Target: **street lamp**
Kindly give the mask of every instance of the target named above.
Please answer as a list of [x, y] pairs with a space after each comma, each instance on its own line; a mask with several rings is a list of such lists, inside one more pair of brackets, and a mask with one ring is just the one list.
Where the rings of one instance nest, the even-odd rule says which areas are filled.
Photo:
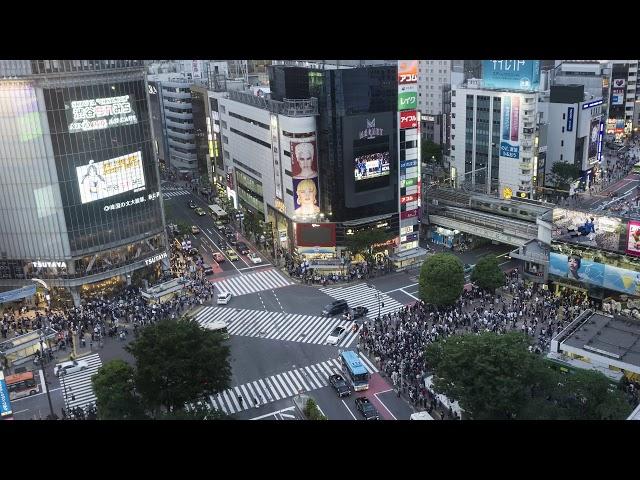
[[[47, 375], [46, 370], [44, 365], [44, 361], [42, 361], [42, 365], [42, 369], [46, 392], [49, 405], [50, 409], [50, 419], [55, 420], [58, 418], [55, 414], [53, 410], [49, 387], [47, 379]], [[41, 358], [43, 360], [44, 358], [44, 342], [45, 338], [41, 331], [40, 334]]]

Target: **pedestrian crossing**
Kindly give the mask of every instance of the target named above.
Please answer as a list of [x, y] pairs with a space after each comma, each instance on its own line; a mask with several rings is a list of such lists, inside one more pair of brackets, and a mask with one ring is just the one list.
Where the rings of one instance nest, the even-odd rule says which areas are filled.
[[230, 292], [235, 296], [239, 296], [272, 289], [284, 287], [295, 283], [284, 276], [276, 269], [271, 268], [252, 273], [239, 275], [224, 279], [214, 282], [214, 286], [218, 288], [220, 293], [226, 292]]
[[327, 337], [336, 326], [341, 326], [346, 328], [347, 333], [337, 346], [347, 348], [357, 339], [358, 334], [351, 329], [353, 322], [338, 318], [325, 317], [277, 312], [229, 308], [204, 307], [198, 313], [195, 319], [204, 329], [215, 322], [224, 321], [227, 325], [228, 334], [234, 335], [316, 344], [326, 344]]
[[92, 386], [91, 377], [97, 373], [98, 369], [103, 365], [98, 353], [78, 358], [88, 363], [88, 369], [73, 373], [69, 373], [60, 377], [60, 381], [66, 410], [76, 407], [85, 407], [96, 402], [96, 398]]
[[[338, 372], [344, 376], [339, 359], [336, 358], [305, 367], [298, 368], [233, 387], [222, 392], [209, 397], [214, 408], [220, 410], [229, 415], [255, 407], [287, 398], [303, 393], [308, 392], [328, 386], [328, 376]], [[369, 373], [375, 373], [379, 371], [364, 355], [360, 355], [363, 364]]]
[[387, 295], [374, 288], [368, 286], [364, 283], [354, 285], [345, 287], [328, 287], [320, 288], [320, 291], [337, 300], [346, 300], [350, 308], [362, 306], [367, 308], [369, 312], [367, 316], [370, 318], [376, 318], [378, 314], [378, 299], [376, 295], [380, 294], [380, 314], [383, 315], [394, 312], [405, 306], [404, 305]]
[[188, 194], [192, 193], [184, 189], [164, 189], [163, 192], [163, 198], [166, 200], [170, 198], [175, 197], [186, 195], [190, 195]]

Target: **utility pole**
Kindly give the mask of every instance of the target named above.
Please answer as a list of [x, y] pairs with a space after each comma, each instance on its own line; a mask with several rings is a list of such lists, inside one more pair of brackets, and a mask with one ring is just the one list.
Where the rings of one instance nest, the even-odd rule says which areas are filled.
[[52, 403], [50, 395], [50, 391], [47, 379], [47, 374], [45, 369], [44, 360], [44, 342], [45, 338], [41, 331], [40, 334], [40, 341], [41, 349], [40, 348], [41, 355], [41, 362], [43, 375], [47, 397], [50, 409], [50, 420], [55, 420], [59, 419], [53, 410]]

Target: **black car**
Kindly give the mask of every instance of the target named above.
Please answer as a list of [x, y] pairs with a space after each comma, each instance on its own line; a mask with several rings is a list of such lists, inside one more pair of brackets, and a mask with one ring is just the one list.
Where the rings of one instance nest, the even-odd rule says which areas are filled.
[[322, 315], [333, 315], [342, 313], [347, 312], [349, 308], [346, 300], [336, 300], [325, 307], [322, 312]]
[[368, 310], [366, 307], [358, 306], [354, 308], [345, 313], [345, 317], [349, 315], [350, 314], [351, 315], [351, 319], [353, 320], [364, 317], [368, 314]]
[[379, 413], [367, 397], [359, 397], [355, 399], [356, 408], [366, 420], [379, 420]]
[[229, 244], [233, 246], [239, 245], [238, 244], [238, 242], [234, 233], [230, 235], [226, 235], [226, 239]]
[[240, 254], [245, 255], [249, 253], [251, 251], [250, 250], [247, 245], [243, 242], [237, 242], [236, 249]]
[[342, 376], [338, 374], [330, 375], [328, 379], [330, 384], [334, 389], [337, 393], [339, 397], [347, 396], [351, 395], [351, 391], [348, 385]]
[[233, 229], [229, 226], [225, 226], [225, 231], [224, 229], [225, 235], [233, 235], [234, 233]]
[[203, 264], [202, 266], [204, 274], [206, 275], [210, 275], [214, 273], [214, 272], [211, 265], [207, 264]]

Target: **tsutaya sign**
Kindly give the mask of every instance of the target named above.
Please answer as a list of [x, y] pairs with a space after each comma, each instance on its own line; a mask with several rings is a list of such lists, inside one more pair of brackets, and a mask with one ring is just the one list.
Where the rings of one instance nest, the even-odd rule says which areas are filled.
[[63, 261], [35, 261], [31, 263], [34, 268], [66, 268], [67, 266], [65, 262]]
[[146, 265], [150, 265], [159, 261], [167, 257], [168, 256], [166, 252], [163, 252], [163, 253], [156, 255], [150, 258], [145, 260], [145, 263]]
[[137, 123], [137, 118], [132, 108], [129, 94], [124, 96], [74, 101], [71, 102], [73, 121], [69, 126], [69, 132], [98, 130], [120, 125], [131, 125]]

